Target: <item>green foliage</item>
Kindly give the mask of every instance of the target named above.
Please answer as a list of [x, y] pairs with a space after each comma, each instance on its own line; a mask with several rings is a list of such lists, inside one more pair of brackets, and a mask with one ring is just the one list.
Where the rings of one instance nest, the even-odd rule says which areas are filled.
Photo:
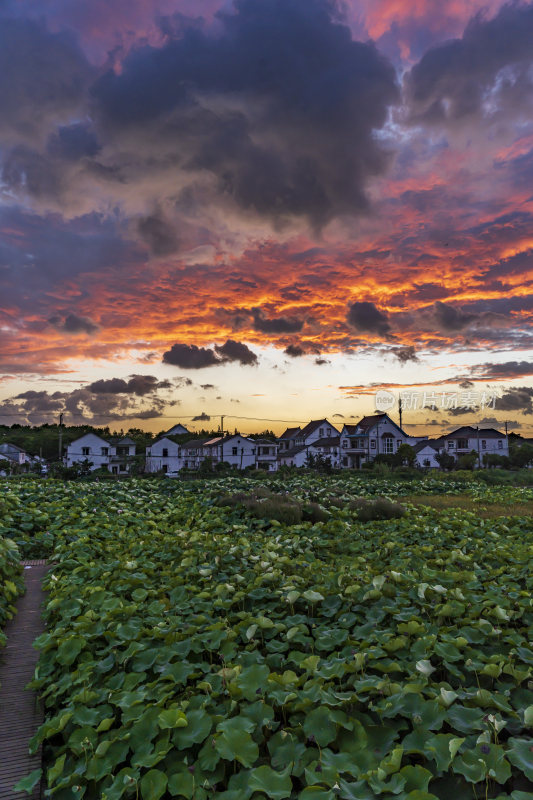
[[[485, 797], [524, 800], [532, 778], [533, 635], [530, 521], [513, 515], [513, 504], [533, 497], [532, 489], [425, 477], [418, 484], [426, 495], [466, 493], [480, 504], [491, 498], [510, 508], [507, 516], [485, 522], [474, 512], [407, 505], [402, 517], [362, 523], [348, 506], [357, 495], [371, 501], [412, 493], [412, 481], [298, 474], [264, 479], [266, 486], [240, 476], [189, 483], [150, 479], [116, 483], [8, 482], [0, 518], [4, 533], [27, 525], [22, 542], [49, 532], [54, 567], [47, 577], [46, 633], [37, 641], [41, 656], [33, 685], [42, 695], [46, 718], [31, 747], [43, 745], [51, 797], [134, 798], [248, 800], [314, 798], [424, 800]], [[245, 501], [267, 504], [274, 496], [305, 508], [316, 504], [328, 517], [288, 524], [251, 513]]]
[[2, 631], [6, 621], [12, 618], [16, 611], [15, 606], [16, 599], [24, 590], [24, 584], [20, 562], [19, 551], [15, 542], [8, 538], [0, 538], [0, 646], [5, 646], [5, 636]]
[[392, 501], [385, 497], [369, 498], [360, 497], [353, 500], [349, 503], [350, 510], [355, 511], [359, 520], [363, 522], [367, 522], [375, 520], [381, 520], [392, 519], [401, 517], [406, 513], [405, 508], [398, 503]]

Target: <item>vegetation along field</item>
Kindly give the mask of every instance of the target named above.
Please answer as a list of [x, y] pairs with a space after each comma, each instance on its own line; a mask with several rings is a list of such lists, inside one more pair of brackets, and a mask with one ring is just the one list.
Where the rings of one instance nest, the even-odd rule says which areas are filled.
[[[122, 483], [4, 481], [1, 488], [0, 535], [15, 541], [22, 557], [49, 556], [53, 566], [47, 578], [46, 632], [38, 641], [40, 656], [34, 684], [45, 704], [46, 721], [31, 743], [34, 749], [43, 743], [47, 789], [54, 800], [140, 798], [319, 800], [394, 800], [533, 799], [533, 619], [531, 562], [533, 556], [532, 489], [428, 478], [416, 483], [348, 477], [307, 475], [256, 480], [241, 477], [183, 484], [167, 480], [135, 480]], [[11, 587], [0, 601], [0, 619], [4, 621], [16, 581], [4, 573]], [[16, 546], [8, 543], [1, 552], [2, 564]], [[25, 781], [28, 788], [40, 778], [35, 773]]]

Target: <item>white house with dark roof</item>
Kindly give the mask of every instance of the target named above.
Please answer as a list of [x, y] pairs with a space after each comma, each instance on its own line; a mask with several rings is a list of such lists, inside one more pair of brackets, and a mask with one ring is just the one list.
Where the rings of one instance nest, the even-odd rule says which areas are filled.
[[87, 461], [91, 463], [91, 471], [105, 466], [112, 474], [129, 474], [132, 461], [136, 454], [136, 444], [130, 437], [112, 437], [104, 438], [92, 433], [88, 433], [75, 440], [67, 446], [66, 451], [65, 462], [68, 467]]
[[180, 423], [178, 423], [169, 430], [163, 435], [168, 436], [173, 436], [189, 434], [190, 433], [186, 427]]
[[256, 467], [259, 469], [266, 470], [270, 472], [277, 470], [278, 463], [277, 459], [278, 455], [278, 443], [269, 439], [255, 439], [256, 453]]
[[438, 469], [440, 465], [436, 457], [439, 451], [438, 445], [434, 442], [427, 439], [420, 441], [414, 445], [414, 449], [416, 456], [415, 461], [415, 465], [423, 469], [427, 469], [434, 468]]
[[489, 455], [509, 456], [509, 449], [508, 440], [505, 434], [493, 428], [475, 428], [471, 426], [463, 426], [439, 438], [435, 442], [440, 452], [445, 451], [457, 460], [461, 455], [465, 455], [475, 451], [479, 458], [478, 465], [483, 466], [484, 456]]
[[181, 446], [171, 435], [164, 435], [158, 439], [146, 448], [146, 472], [153, 473], [159, 472], [168, 473], [178, 472], [181, 468]]
[[278, 457], [278, 463], [282, 466], [291, 466], [302, 467], [307, 465], [309, 448], [321, 439], [329, 439], [338, 435], [339, 431], [333, 424], [326, 419], [310, 421], [303, 429], [297, 428], [287, 429], [283, 435], [278, 439], [279, 446]]
[[372, 461], [380, 454], [391, 455], [395, 453], [402, 444], [416, 445], [421, 439], [409, 436], [384, 412], [363, 417], [356, 425], [345, 424], [340, 434], [341, 458], [341, 466], [347, 468], [360, 469], [365, 462]]
[[326, 460], [329, 460], [333, 468], [340, 468], [340, 435], [320, 438], [307, 447], [309, 453], [315, 456], [319, 456]]

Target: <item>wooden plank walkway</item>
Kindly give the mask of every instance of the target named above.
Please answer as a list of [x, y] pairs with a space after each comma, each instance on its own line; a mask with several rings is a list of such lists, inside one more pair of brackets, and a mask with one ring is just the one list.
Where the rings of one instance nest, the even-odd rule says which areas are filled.
[[[0, 800], [17, 800], [30, 797], [26, 792], [13, 792], [13, 786], [22, 778], [41, 766], [41, 752], [29, 756], [28, 743], [43, 720], [42, 710], [34, 692], [24, 688], [33, 677], [39, 653], [32, 646], [33, 640], [44, 631], [44, 623], [41, 616], [44, 593], [40, 584], [48, 568], [45, 561], [23, 561], [26, 592], [17, 602], [17, 615], [3, 628], [7, 638], [7, 643], [0, 653]], [[31, 794], [31, 800], [38, 800], [41, 795], [39, 783]]]

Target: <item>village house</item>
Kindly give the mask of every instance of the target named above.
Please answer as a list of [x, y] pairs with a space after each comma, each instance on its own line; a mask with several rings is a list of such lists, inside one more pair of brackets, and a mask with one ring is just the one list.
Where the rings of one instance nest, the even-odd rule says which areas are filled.
[[326, 461], [330, 461], [331, 467], [336, 468], [340, 468], [340, 436], [332, 436], [328, 437], [324, 437], [317, 440], [308, 446], [308, 453], [313, 456], [317, 457], [317, 456]]
[[[339, 434], [338, 429], [326, 419], [312, 421], [302, 429], [298, 428], [287, 429], [278, 440], [279, 447], [278, 456], [278, 462], [280, 466], [289, 466], [304, 467], [308, 462], [308, 454], [312, 445], [315, 445], [320, 439], [329, 439]], [[332, 445], [323, 445], [326, 447]]]
[[255, 439], [256, 451], [256, 468], [269, 471], [276, 471], [278, 464], [277, 460], [278, 456], [278, 443], [268, 439]]
[[416, 455], [415, 462], [415, 466], [424, 469], [434, 468], [438, 469], [440, 465], [436, 457], [438, 454], [438, 446], [433, 441], [427, 440], [422, 440], [414, 445], [414, 450]]
[[136, 454], [136, 444], [129, 436], [104, 438], [92, 433], [87, 433], [67, 446], [65, 460], [66, 466], [70, 467], [75, 464], [87, 461], [91, 464], [90, 468], [91, 472], [102, 467], [106, 468], [113, 474], [123, 475], [130, 472], [132, 461]]
[[456, 460], [462, 455], [466, 455], [474, 451], [478, 456], [478, 465], [483, 467], [485, 456], [490, 455], [509, 456], [509, 449], [508, 440], [505, 434], [493, 428], [475, 428], [471, 426], [463, 426], [434, 440], [440, 452], [446, 452]]
[[182, 447], [170, 434], [166, 434], [158, 439], [146, 448], [146, 472], [153, 473], [157, 472], [170, 473], [177, 472], [181, 467], [181, 453]]
[[344, 425], [340, 435], [341, 451], [341, 466], [347, 468], [360, 469], [365, 462], [373, 461], [379, 454], [393, 455], [403, 443], [414, 446], [421, 440], [416, 437], [410, 437], [385, 413], [380, 413], [369, 416], [365, 416], [355, 425]]

